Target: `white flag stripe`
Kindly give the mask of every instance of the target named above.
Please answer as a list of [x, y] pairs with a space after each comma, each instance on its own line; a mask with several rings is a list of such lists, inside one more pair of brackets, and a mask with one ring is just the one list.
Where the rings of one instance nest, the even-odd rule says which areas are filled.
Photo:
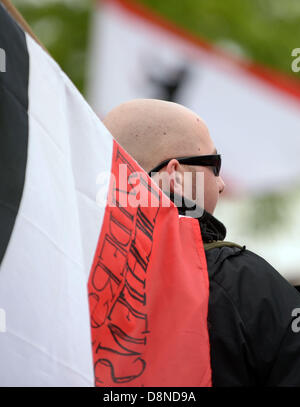
[[[27, 44], [30, 60], [29, 99], [29, 124], [28, 157], [25, 184], [20, 208], [9, 244], [1, 266], [0, 279], [0, 289], [1, 307], [6, 311], [6, 333], [0, 334], [0, 356], [1, 360], [0, 381], [2, 386], [93, 386], [94, 382], [87, 283], [104, 215], [104, 209], [97, 206], [96, 201], [97, 187], [96, 180], [99, 173], [103, 171], [110, 172], [113, 145], [112, 138], [81, 96], [57, 65], [28, 35]], [[100, 188], [108, 190], [108, 181]]]
[[263, 73], [254, 74], [242, 64], [221, 56], [179, 36], [147, 18], [143, 18], [132, 10], [126, 9], [126, 0], [111, 1], [105, 0], [94, 18], [91, 54], [91, 75], [89, 99], [96, 112], [102, 116], [119, 104], [129, 99], [160, 96], [158, 83], [169, 79], [182, 68], [186, 69], [186, 77], [177, 91], [176, 101], [185, 105], [195, 111], [206, 120], [218, 150], [223, 154], [223, 174], [228, 189], [239, 192], [261, 192], [272, 191], [289, 186], [300, 179], [300, 168], [298, 158], [300, 151], [299, 135], [300, 131], [300, 97], [284, 90], [278, 86], [271, 85], [272, 79], [263, 80]]

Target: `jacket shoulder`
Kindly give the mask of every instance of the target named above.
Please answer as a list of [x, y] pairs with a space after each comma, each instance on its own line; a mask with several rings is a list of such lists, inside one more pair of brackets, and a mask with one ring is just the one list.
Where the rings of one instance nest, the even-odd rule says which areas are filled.
[[210, 281], [214, 281], [221, 286], [239, 306], [246, 300], [251, 301], [251, 298], [256, 298], [261, 297], [262, 301], [267, 299], [274, 300], [278, 294], [284, 298], [288, 295], [293, 295], [287, 301], [290, 307], [291, 300], [294, 298], [295, 302], [299, 305], [299, 294], [295, 288], [263, 258], [257, 254], [245, 248], [231, 247], [226, 246], [216, 248], [206, 251], [207, 265], [209, 277]]
[[205, 252], [207, 261], [209, 275], [210, 279], [219, 281], [220, 282], [224, 282], [234, 280], [243, 276], [243, 279], [250, 282], [253, 279], [257, 281], [272, 280], [282, 283], [286, 281], [287, 286], [291, 286], [275, 269], [272, 265], [259, 255], [249, 250], [244, 246], [234, 245], [227, 245], [214, 248]]
[[[293, 310], [300, 307], [300, 295], [269, 263], [260, 256], [244, 248], [240, 249], [236, 247], [218, 247], [206, 252], [210, 288], [209, 307], [209, 319], [211, 326], [212, 359], [215, 368], [214, 383], [245, 384], [254, 382], [266, 385], [300, 385], [300, 343], [298, 338], [291, 328]], [[228, 367], [223, 373], [222, 364], [226, 364], [226, 360], [236, 360], [236, 367]]]

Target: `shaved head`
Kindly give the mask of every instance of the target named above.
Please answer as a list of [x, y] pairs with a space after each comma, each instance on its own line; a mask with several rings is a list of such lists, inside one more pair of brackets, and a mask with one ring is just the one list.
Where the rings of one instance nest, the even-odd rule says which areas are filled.
[[184, 156], [212, 154], [215, 149], [207, 128], [203, 120], [190, 110], [178, 104], [159, 100], [145, 99], [137, 99], [123, 104], [112, 110], [103, 120], [104, 124], [122, 147], [140, 164], [142, 168], [148, 172], [154, 167], [162, 161], [170, 158]]
[[[190, 110], [178, 104], [159, 100], [147, 99], [137, 99], [123, 104], [112, 110], [103, 120], [104, 124], [118, 142], [138, 163], [148, 173], [155, 167], [163, 161], [170, 160], [164, 169], [160, 169], [160, 174], [154, 174], [153, 179], [167, 193], [167, 188], [162, 187], [164, 179], [164, 185], [170, 185], [169, 191], [177, 193], [195, 201], [198, 205], [202, 205], [208, 212], [213, 213], [220, 193], [224, 190], [224, 183], [221, 177], [216, 177], [211, 168], [198, 166], [187, 166], [179, 164], [176, 158], [180, 157], [216, 154], [216, 150], [206, 125], [200, 117]], [[198, 187], [194, 175], [201, 172], [204, 176], [204, 183]], [[189, 178], [185, 178], [186, 174], [194, 174]], [[162, 176], [159, 180], [157, 175]]]

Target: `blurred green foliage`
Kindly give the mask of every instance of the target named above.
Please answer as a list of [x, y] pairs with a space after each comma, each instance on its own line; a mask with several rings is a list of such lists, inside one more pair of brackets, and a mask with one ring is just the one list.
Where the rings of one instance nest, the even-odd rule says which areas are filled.
[[85, 72], [86, 72], [89, 35], [89, 29], [93, 0], [72, 0], [68, 1], [64, 0], [12, 0], [13, 4], [17, 7], [41, 42], [45, 45], [49, 52], [71, 79], [82, 93], [84, 93]]
[[[236, 53], [250, 60], [262, 63], [299, 78], [299, 74], [291, 72], [291, 50], [300, 46], [300, 0], [152, 0], [135, 0], [149, 7], [156, 13], [161, 14], [187, 30], [226, 49], [230, 52]], [[96, 0], [12, 0], [54, 58], [77, 86], [81, 92], [84, 92], [85, 71], [87, 63], [87, 50], [89, 38], [89, 24]]]
[[249, 59], [275, 68], [291, 75], [295, 75], [291, 70], [291, 50], [300, 46], [300, 0], [294, 0], [176, 0], [139, 0], [149, 6], [155, 11], [167, 17], [192, 33], [219, 45], [233, 52], [237, 52]]
[[274, 232], [276, 232], [279, 226], [286, 226], [285, 224], [288, 218], [289, 208], [293, 198], [290, 192], [285, 195], [276, 193], [259, 196], [252, 200], [247, 208], [247, 212], [244, 217], [249, 221], [247, 222], [248, 231], [254, 235], [263, 235], [267, 233], [270, 235]]

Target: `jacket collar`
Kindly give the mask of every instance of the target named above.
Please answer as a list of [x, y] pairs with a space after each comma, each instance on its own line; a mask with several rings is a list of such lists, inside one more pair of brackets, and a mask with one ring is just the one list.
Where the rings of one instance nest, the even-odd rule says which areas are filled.
[[[212, 215], [205, 210], [199, 207], [191, 201], [186, 198], [184, 199], [178, 195], [173, 193], [169, 193], [171, 194], [167, 194], [177, 207], [179, 214], [185, 216], [189, 216], [198, 219], [200, 226], [202, 237], [204, 243], [208, 243], [214, 241], [223, 241], [226, 236], [226, 229], [224, 225], [217, 219]], [[177, 206], [175, 202], [180, 203], [181, 204]]]

